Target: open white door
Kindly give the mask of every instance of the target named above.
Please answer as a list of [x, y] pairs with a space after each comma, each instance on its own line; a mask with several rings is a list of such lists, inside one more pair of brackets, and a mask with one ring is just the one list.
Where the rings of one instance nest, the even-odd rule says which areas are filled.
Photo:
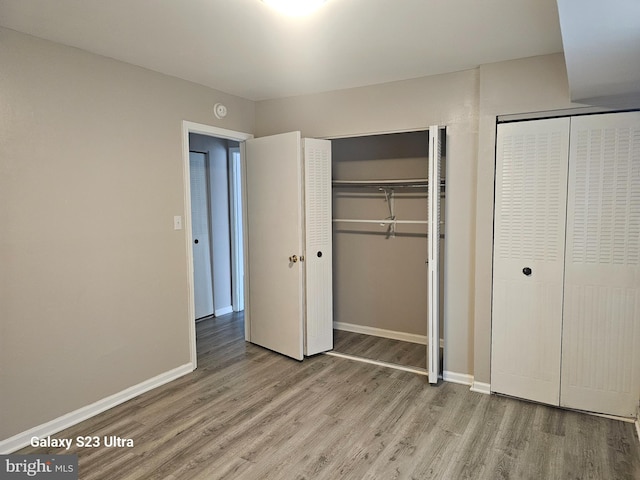
[[246, 320], [249, 324], [249, 341], [298, 360], [303, 360], [303, 323], [304, 313], [303, 266], [301, 260], [303, 253], [303, 216], [301, 144], [300, 131], [248, 140], [245, 145], [246, 217], [247, 258], [246, 256], [247, 288]]
[[440, 190], [441, 168], [441, 144], [440, 127], [436, 125], [429, 128], [429, 162], [428, 219], [428, 325], [427, 366], [429, 383], [437, 384], [440, 370], [439, 293], [439, 282], [440, 274], [439, 270], [440, 258], [439, 250], [440, 234]]

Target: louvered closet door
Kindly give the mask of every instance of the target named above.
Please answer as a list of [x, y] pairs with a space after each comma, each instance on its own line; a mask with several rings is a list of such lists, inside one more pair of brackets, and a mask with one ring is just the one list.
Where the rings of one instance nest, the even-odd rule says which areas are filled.
[[332, 209], [331, 164], [331, 141], [305, 138], [304, 145], [305, 211], [305, 244], [306, 292], [305, 355], [312, 355], [333, 349], [333, 309], [332, 286]]
[[428, 312], [427, 325], [428, 329], [427, 362], [429, 384], [437, 384], [440, 371], [440, 333], [439, 329], [440, 309], [440, 219], [441, 203], [440, 191], [442, 156], [442, 144], [444, 131], [437, 125], [429, 127], [429, 159], [428, 170], [429, 174], [428, 213], [429, 218], [427, 243], [428, 251]]
[[569, 119], [561, 118], [499, 125], [497, 134], [492, 331], [492, 366], [491, 385], [492, 391], [555, 405], [559, 404], [565, 227], [568, 157]]
[[563, 406], [623, 416], [634, 416], [640, 390], [640, 112], [572, 118], [567, 233], [561, 400]]

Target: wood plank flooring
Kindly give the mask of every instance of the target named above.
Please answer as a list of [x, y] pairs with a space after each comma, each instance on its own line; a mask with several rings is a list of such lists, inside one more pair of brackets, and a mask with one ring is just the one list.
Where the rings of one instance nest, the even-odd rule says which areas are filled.
[[389, 363], [418, 368], [426, 369], [427, 355], [427, 346], [419, 344], [362, 334], [334, 329], [334, 351], [341, 353]]
[[431, 387], [424, 376], [320, 354], [300, 363], [243, 341], [243, 322], [231, 315], [198, 323], [199, 367], [195, 372], [138, 397], [60, 433], [55, 438], [74, 438], [79, 435], [117, 435], [134, 439], [134, 448], [73, 448], [69, 451], [26, 448], [19, 453], [79, 453], [80, 480], [162, 479], [166, 480], [213, 479], [253, 480], [272, 479], [521, 479], [640, 479], [640, 447], [633, 424], [570, 412], [507, 398], [470, 392], [467, 386], [445, 383]]

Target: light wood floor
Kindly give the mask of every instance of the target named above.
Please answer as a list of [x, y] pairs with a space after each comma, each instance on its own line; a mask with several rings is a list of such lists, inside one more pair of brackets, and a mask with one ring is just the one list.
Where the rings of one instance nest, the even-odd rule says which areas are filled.
[[334, 330], [334, 351], [342, 353], [379, 361], [417, 368], [426, 369], [427, 355], [427, 346], [419, 344], [339, 330]]
[[[116, 480], [139, 479], [186, 480], [193, 479], [380, 479], [640, 479], [640, 448], [633, 424], [620, 422], [501, 397], [472, 393], [467, 386], [446, 383], [431, 387], [424, 376], [320, 354], [299, 363], [243, 341], [243, 324], [232, 315], [198, 323], [199, 368], [193, 373], [143, 395], [56, 435], [57, 439], [86, 435], [117, 435], [135, 439], [135, 448], [72, 449], [69, 453], [78, 453], [81, 480], [102, 479]], [[20, 453], [66, 453], [53, 449], [49, 451], [28, 448]]]

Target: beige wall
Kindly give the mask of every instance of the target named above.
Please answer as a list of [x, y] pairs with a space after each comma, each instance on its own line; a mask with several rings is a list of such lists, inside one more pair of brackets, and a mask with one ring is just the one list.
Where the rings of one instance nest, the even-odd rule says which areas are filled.
[[0, 439], [5, 439], [189, 362], [186, 243], [184, 231], [173, 231], [173, 215], [185, 215], [182, 164], [182, 120], [216, 125], [211, 108], [220, 100], [229, 107], [229, 115], [219, 127], [252, 133], [254, 126], [254, 103], [171, 77], [0, 28], [0, 330]]
[[445, 279], [445, 370], [474, 376], [476, 382], [490, 382], [490, 352], [494, 153], [496, 116], [504, 114], [535, 112], [575, 107], [570, 101], [563, 54], [557, 54], [484, 65], [475, 70], [314, 95], [259, 102], [256, 108], [256, 131], [259, 136], [291, 130], [301, 130], [304, 136], [337, 137], [370, 133], [421, 129], [431, 124], [443, 124], [448, 126]]
[[[487, 65], [469, 71], [315, 95], [260, 102], [252, 102], [126, 64], [0, 28], [0, 260], [0, 385], [0, 439], [6, 438], [189, 362], [185, 234], [172, 230], [173, 215], [184, 215], [181, 121], [188, 120], [261, 135], [297, 130], [310, 137], [337, 137], [379, 132], [420, 130], [437, 123], [448, 126], [445, 274], [445, 370], [474, 375], [477, 381], [489, 382], [494, 140], [496, 115], [564, 108], [570, 105], [563, 56], [555, 55]], [[230, 110], [224, 122], [213, 120], [212, 105], [222, 100]]]
[[470, 70], [462, 72], [314, 95], [259, 102], [256, 106], [256, 132], [259, 136], [301, 129], [303, 136], [318, 137], [336, 137], [380, 132], [420, 130], [434, 124], [443, 124], [448, 126], [447, 153], [447, 214], [445, 260], [446, 265], [444, 310], [447, 321], [444, 334], [445, 344], [444, 368], [450, 372], [473, 373], [473, 269], [474, 265], [473, 248], [475, 237], [475, 203], [478, 96], [478, 70]]
[[491, 306], [494, 188], [496, 119], [498, 115], [533, 112], [569, 108], [577, 105], [570, 102], [568, 85], [563, 54], [550, 55], [480, 66], [480, 103], [477, 188], [475, 249], [476, 253], [475, 270], [474, 346], [475, 344], [474, 373], [476, 382], [490, 383]]

